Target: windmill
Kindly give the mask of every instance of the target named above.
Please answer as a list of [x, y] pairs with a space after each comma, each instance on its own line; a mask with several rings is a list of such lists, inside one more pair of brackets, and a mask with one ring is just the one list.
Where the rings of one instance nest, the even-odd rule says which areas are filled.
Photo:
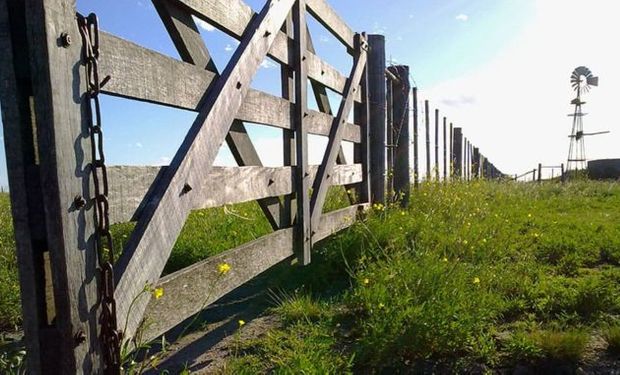
[[567, 166], [567, 170], [574, 170], [585, 169], [587, 161], [585, 153], [585, 146], [584, 137], [608, 133], [610, 131], [606, 131], [591, 133], [585, 133], [583, 130], [583, 117], [587, 114], [582, 112], [582, 105], [587, 103], [581, 100], [581, 96], [589, 91], [591, 87], [598, 86], [598, 77], [594, 77], [591, 71], [586, 66], [580, 66], [573, 71], [570, 79], [572, 88], [577, 92], [577, 97], [570, 102], [575, 106], [574, 113], [567, 116], [573, 117], [573, 122], [571, 135], [569, 135], [570, 141], [569, 152]]

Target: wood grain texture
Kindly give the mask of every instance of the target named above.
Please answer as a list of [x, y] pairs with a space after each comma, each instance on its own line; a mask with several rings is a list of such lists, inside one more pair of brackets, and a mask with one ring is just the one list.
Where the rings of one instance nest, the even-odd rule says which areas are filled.
[[[92, 198], [89, 183], [90, 170], [88, 157], [90, 145], [84, 112], [86, 86], [84, 70], [81, 64], [81, 45], [75, 15], [75, 0], [50, 0], [46, 1], [26, 0], [25, 5], [26, 22], [32, 79], [40, 171], [48, 246], [52, 278], [55, 314], [54, 325], [57, 329], [57, 337], [48, 337], [48, 344], [58, 351], [58, 355], [44, 363], [43, 373], [93, 373], [102, 369], [99, 339], [99, 299], [96, 254], [92, 237], [94, 231], [92, 206], [88, 205], [85, 209], [78, 210], [73, 207], [73, 198], [79, 194], [89, 202]], [[67, 48], [59, 46], [60, 32], [66, 32], [77, 41]], [[84, 333], [87, 341], [81, 345], [76, 345], [74, 337], [80, 331]]]
[[369, 112], [370, 166], [369, 165], [371, 180], [371, 199], [372, 203], [385, 203], [386, 178], [386, 110], [387, 106], [386, 97], [387, 96], [385, 74], [386, 66], [385, 37], [382, 35], [369, 35], [368, 70], [368, 89], [370, 108]]
[[[206, 183], [205, 194], [202, 198], [196, 198], [197, 203], [191, 209], [211, 208], [229, 204], [234, 204], [271, 197], [276, 197], [295, 193], [294, 174], [294, 167], [268, 167], [248, 166], [246, 167], [213, 167]], [[166, 167], [146, 166], [109, 166], [108, 170], [110, 194], [110, 219], [112, 223], [134, 221], [140, 218], [140, 207], [148, 204], [149, 197], [147, 193], [158, 176], [162, 174]], [[333, 172], [333, 186], [357, 184], [362, 181], [362, 164], [352, 164], [350, 165], [337, 165]], [[308, 168], [310, 182], [314, 180], [319, 167], [311, 164]]]
[[[156, 338], [215, 301], [278, 263], [291, 258], [294, 254], [291, 244], [293, 240], [293, 227], [278, 231], [203, 261], [164, 277], [156, 285], [164, 289], [164, 296], [159, 299], [150, 299], [145, 315], [153, 324], [149, 325], [144, 335], [147, 340]], [[365, 209], [368, 205], [356, 205], [324, 215], [314, 237], [315, 243], [352, 225], [359, 211]], [[232, 269], [225, 275], [218, 274], [218, 264], [227, 263]]]
[[310, 206], [312, 221], [313, 226], [318, 225], [326, 195], [328, 187], [331, 183], [329, 180], [331, 176], [341, 144], [342, 138], [344, 120], [348, 117], [350, 112], [353, 108], [353, 94], [357, 91], [364, 72], [366, 67], [367, 55], [365, 48], [362, 48], [362, 43], [367, 43], [358, 33], [358, 54], [355, 58], [351, 73], [346, 86], [345, 95], [335, 118], [331, 129], [325, 154], [318, 173], [313, 185], [313, 191]]
[[[29, 103], [32, 92], [28, 52], [23, 48], [12, 48], [16, 45], [26, 44], [25, 11], [23, 2], [0, 0], [0, 51], [4, 51], [0, 55], [0, 101], [7, 166], [7, 173], [10, 187], [11, 209], [16, 245], [16, 253], [19, 276], [25, 348], [28, 354], [27, 361], [27, 372], [40, 374], [45, 366], [46, 355], [42, 355], [50, 343], [45, 341], [45, 333], [39, 331], [47, 325], [44, 280], [42, 280], [43, 271], [43, 257], [39, 255], [46, 246], [40, 244], [45, 242], [45, 226], [40, 183], [34, 150], [35, 146], [31, 128], [32, 123]], [[11, 28], [10, 19], [14, 22]]]
[[293, 33], [295, 41], [292, 51], [294, 66], [294, 75], [295, 101], [291, 121], [294, 125], [296, 148], [296, 166], [295, 170], [296, 202], [297, 209], [294, 234], [294, 250], [300, 264], [307, 265], [311, 262], [312, 236], [309, 189], [312, 184], [308, 169], [308, 131], [306, 126], [308, 122], [307, 93], [308, 70], [307, 53], [307, 38], [305, 0], [297, 0], [292, 8]]

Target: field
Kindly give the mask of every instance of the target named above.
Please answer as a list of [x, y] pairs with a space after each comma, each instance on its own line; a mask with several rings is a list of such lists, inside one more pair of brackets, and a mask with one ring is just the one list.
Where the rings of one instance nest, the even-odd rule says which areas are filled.
[[[259, 337], [238, 341], [236, 351], [221, 371], [232, 374], [276, 373], [425, 372], [472, 371], [476, 373], [522, 367], [543, 370], [572, 370], [581, 367], [587, 370], [597, 366], [613, 366], [620, 350], [620, 186], [612, 183], [578, 182], [564, 184], [504, 184], [489, 182], [426, 184], [412, 194], [410, 208], [374, 206], [365, 220], [320, 245], [310, 266], [303, 269], [288, 266], [273, 282], [273, 308], [269, 311], [283, 322]], [[193, 213], [175, 247], [165, 272], [170, 272], [271, 231], [254, 203]], [[5, 329], [19, 324], [19, 299], [7, 196], [0, 196], [0, 322]], [[120, 244], [132, 229], [129, 224], [115, 226], [115, 240]], [[331, 194], [330, 209], [344, 205], [342, 191]]]

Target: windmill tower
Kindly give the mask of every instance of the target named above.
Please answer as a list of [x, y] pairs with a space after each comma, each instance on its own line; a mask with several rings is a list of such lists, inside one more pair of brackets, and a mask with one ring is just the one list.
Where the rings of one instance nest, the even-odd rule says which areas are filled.
[[609, 132], [584, 133], [583, 128], [583, 118], [586, 114], [582, 112], [582, 105], [587, 102], [582, 101], [581, 96], [589, 91], [591, 86], [598, 86], [598, 77], [594, 77], [591, 71], [586, 66], [580, 66], [574, 70], [570, 78], [572, 87], [577, 92], [577, 97], [570, 102], [575, 106], [574, 113], [568, 116], [573, 117], [573, 122], [571, 135], [569, 135], [570, 141], [569, 151], [567, 165], [567, 170], [576, 170], [585, 169], [587, 165], [587, 161], [585, 153], [585, 146], [584, 137], [594, 135], [607, 133]]

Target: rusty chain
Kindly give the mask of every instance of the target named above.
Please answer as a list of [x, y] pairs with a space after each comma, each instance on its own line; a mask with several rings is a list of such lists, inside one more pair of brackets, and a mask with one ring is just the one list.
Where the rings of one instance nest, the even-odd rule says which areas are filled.
[[114, 294], [115, 285], [113, 267], [114, 261], [112, 237], [110, 231], [108, 193], [108, 182], [103, 143], [102, 123], [99, 96], [100, 90], [111, 77], [107, 76], [100, 82], [98, 68], [99, 46], [99, 34], [97, 17], [93, 12], [86, 17], [78, 13], [77, 22], [82, 41], [82, 62], [85, 67], [88, 87], [86, 94], [86, 112], [91, 144], [91, 175], [94, 187], [95, 235], [95, 246], [97, 253], [100, 276], [100, 287], [101, 313], [100, 317], [101, 331], [100, 335], [104, 360], [104, 374], [120, 374], [121, 363], [120, 352], [122, 333], [118, 330]]

